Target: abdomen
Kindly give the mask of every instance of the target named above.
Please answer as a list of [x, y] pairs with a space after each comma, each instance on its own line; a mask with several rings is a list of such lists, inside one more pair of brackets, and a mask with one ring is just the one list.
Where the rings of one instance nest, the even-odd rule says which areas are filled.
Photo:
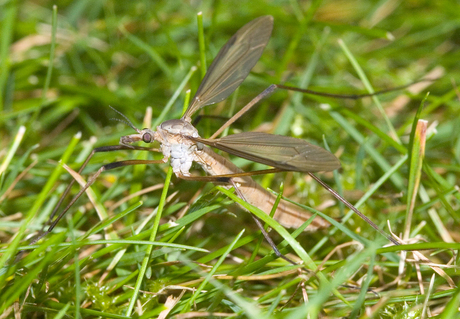
[[[269, 215], [275, 202], [276, 198], [273, 194], [269, 192], [248, 176], [243, 177], [235, 177], [234, 180], [238, 185], [239, 191], [244, 198], [241, 198], [252, 205], [257, 207]], [[197, 153], [197, 159], [195, 159], [209, 175], [223, 175], [243, 172], [244, 171], [222, 156], [214, 152], [209, 147], [204, 147], [201, 152]], [[283, 226], [291, 228], [296, 228], [303, 224], [312, 215], [307, 211], [302, 209], [284, 200], [281, 200], [273, 217]], [[329, 226], [329, 223], [320, 217], [316, 217], [313, 221], [307, 228], [307, 230], [313, 230]], [[240, 198], [241, 196], [237, 193]]]

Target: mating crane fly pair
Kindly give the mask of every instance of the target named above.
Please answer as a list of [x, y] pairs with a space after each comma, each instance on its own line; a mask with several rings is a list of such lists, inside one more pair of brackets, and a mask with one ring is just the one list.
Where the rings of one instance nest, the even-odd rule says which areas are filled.
[[[227, 98], [243, 81], [257, 62], [269, 40], [273, 27], [273, 16], [262, 16], [246, 24], [223, 46], [209, 68], [193, 99], [182, 118], [165, 121], [157, 127], [156, 131], [149, 128], [137, 129], [128, 119], [128, 124], [138, 133], [121, 137], [119, 145], [100, 147], [93, 150], [80, 169], [80, 174], [94, 153], [121, 150], [140, 150], [160, 152], [164, 155], [163, 160], [129, 160], [112, 163], [103, 166], [95, 173], [44, 233], [38, 238], [41, 238], [52, 230], [59, 220], [103, 171], [123, 166], [142, 164], [166, 163], [169, 159], [174, 173], [178, 178], [224, 183], [229, 187], [233, 186], [238, 196], [245, 201], [269, 214], [277, 198], [251, 179], [250, 175], [287, 171], [295, 171], [309, 173], [313, 178], [378, 231], [394, 243], [398, 244], [395, 240], [385, 233], [347, 201], [312, 173], [322, 171], [331, 171], [340, 168], [340, 162], [333, 154], [322, 148], [296, 138], [257, 132], [247, 132], [216, 138], [220, 133], [260, 100], [279, 88], [308, 93], [319, 94], [313, 91], [279, 85], [272, 85], [259, 95], [229, 120], [209, 139], [201, 138], [197, 130], [191, 123], [191, 117], [204, 106], [217, 103]], [[274, 218], [285, 227], [298, 227], [311, 216], [308, 212], [282, 200], [277, 207]], [[237, 156], [275, 168], [254, 172], [245, 172], [222, 156], [214, 152], [209, 146], [216, 148]], [[209, 176], [191, 176], [190, 171], [193, 161], [201, 166]], [[329, 226], [323, 218], [316, 217], [310, 225], [309, 230]], [[139, 141], [150, 143], [157, 141], [161, 144], [160, 149], [156, 149], [138, 146], [131, 144]], [[74, 179], [66, 189], [50, 218], [52, 220], [74, 182]], [[318, 93], [326, 96], [355, 98], [352, 96], [343, 96]], [[277, 253], [277, 250], [267, 235], [266, 237]], [[254, 217], [260, 228], [260, 221]]]

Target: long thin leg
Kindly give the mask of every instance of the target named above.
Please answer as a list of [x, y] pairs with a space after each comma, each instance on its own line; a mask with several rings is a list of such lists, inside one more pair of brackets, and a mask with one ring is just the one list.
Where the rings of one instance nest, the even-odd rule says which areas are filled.
[[310, 94], [334, 98], [351, 99], [356, 99], [378, 95], [386, 93], [395, 90], [400, 90], [411, 86], [414, 84], [425, 81], [434, 81], [430, 79], [424, 79], [405, 85], [372, 93], [364, 94], [355, 94], [351, 95], [341, 94], [333, 94], [304, 89], [282, 85], [276, 84], [272, 84], [266, 89], [258, 95], [239, 111], [231, 118], [208, 139], [214, 139], [219, 135], [229, 126], [233, 123], [245, 113], [253, 106], [261, 100], [266, 97], [272, 94], [275, 90], [280, 89], [298, 92], [306, 94]]
[[[71, 181], [64, 192], [53, 210], [47, 223], [50, 227], [45, 231], [40, 231], [43, 233], [29, 243], [33, 244], [51, 232], [59, 221], [76, 201], [94, 182], [99, 175], [104, 171], [120, 167], [141, 164], [149, 164], [166, 163], [165, 159], [160, 160], [130, 160], [110, 163], [103, 166], [89, 179], [87, 183], [71, 201], [53, 222], [52, 221], [56, 214], [56, 213], [75, 182], [75, 180]], [[125, 145], [113, 145], [111, 146], [105, 146], [93, 149], [93, 150], [88, 156], [78, 171], [79, 175], [81, 173], [95, 153], [102, 152], [106, 152], [122, 150], [135, 150], [154, 151], [158, 152], [161, 150], [137, 146]]]
[[[92, 151], [85, 160], [81, 167], [77, 170], [79, 175], [87, 165], [92, 157], [93, 157], [95, 153], [106, 152], [116, 151], [123, 150], [139, 150], [159, 152], [161, 151], [159, 149], [149, 148], [139, 146], [125, 145], [113, 145], [109, 146], [104, 146], [93, 149]], [[52, 212], [50, 216], [47, 224], [50, 224], [60, 206], [74, 184], [75, 180], [73, 179], [67, 187]]]
[[[335, 198], [343, 203], [361, 218], [369, 224], [369, 225], [394, 244], [396, 245], [400, 245], [400, 243], [380, 228], [366, 216], [362, 213], [353, 205], [344, 198], [318, 177], [312, 173], [308, 172], [309, 175], [317, 182], [334, 196]], [[233, 177], [249, 176], [266, 174], [270, 173], [283, 172], [284, 170], [274, 168], [276, 169], [271, 169], [255, 171], [244, 172], [231, 174], [220, 175], [206, 176], [178, 176], [183, 179], [199, 181], [211, 182], [230, 183], [234, 184]], [[244, 199], [244, 197], [238, 192], [240, 198]]]
[[385, 237], [394, 244], [396, 245], [400, 245], [400, 243], [380, 228], [374, 223], [366, 216], [362, 213], [354, 206], [319, 178], [312, 173], [308, 173], [311, 177], [323, 187], [327, 190], [335, 197], [343, 203], [350, 209], [365, 221], [372, 227], [382, 235]]
[[[263, 224], [261, 222], [257, 217], [252, 214], [251, 215], [252, 217], [261, 231], [264, 237], [275, 252], [275, 255], [287, 261], [293, 265], [298, 266], [298, 264], [280, 252], [277, 247], [264, 228]], [[230, 181], [233, 186], [239, 197], [245, 201], [246, 201], [245, 197], [243, 195], [236, 184], [233, 180], [234, 179], [230, 179]]]
[[232, 178], [237, 177], [250, 176], [270, 174], [270, 173], [285, 172], [285, 170], [275, 168], [271, 169], [253, 171], [236, 173], [219, 175], [199, 176], [192, 176], [178, 175], [179, 178], [186, 180], [200, 181], [207, 182], [230, 183]]

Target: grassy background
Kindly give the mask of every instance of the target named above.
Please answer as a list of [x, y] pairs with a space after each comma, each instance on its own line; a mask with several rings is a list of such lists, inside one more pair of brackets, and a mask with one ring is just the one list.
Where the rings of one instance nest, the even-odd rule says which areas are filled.
[[[452, 1], [238, 1], [93, 1], [77, 0], [58, 3], [56, 41], [52, 41], [53, 2], [3, 1], [0, 5], [0, 135], [0, 317], [90, 317], [119, 318], [130, 315], [148, 318], [167, 314], [181, 318], [208, 315], [251, 317], [293, 317], [361, 318], [458, 317], [459, 292], [454, 283], [458, 281], [459, 195], [455, 187], [460, 169], [459, 109], [457, 84], [460, 80], [459, 55], [459, 3]], [[76, 170], [94, 146], [116, 145], [120, 136], [133, 133], [127, 126], [109, 119], [119, 116], [107, 106], [113, 106], [140, 127], [157, 124], [159, 120], [178, 118], [182, 113], [186, 89], [196, 90], [202, 76], [199, 68], [184, 82], [192, 67], [199, 66], [200, 56], [196, 13], [203, 12], [207, 65], [222, 46], [243, 24], [261, 15], [273, 15], [275, 23], [272, 38], [261, 59], [234, 97], [207, 109], [205, 113], [228, 116], [231, 103], [238, 109], [273, 82], [333, 93], [367, 93], [366, 88], [343, 47], [347, 48], [376, 90], [400, 86], [432, 74], [445, 74], [417, 92], [406, 90], [354, 101], [276, 92], [234, 125], [229, 133], [256, 129], [303, 138], [321, 146], [324, 140], [343, 163], [338, 173], [318, 174], [353, 204], [361, 200], [360, 210], [388, 232], [387, 219], [398, 236], [408, 230], [407, 243], [406, 249], [428, 249], [421, 252], [446, 272], [413, 261], [422, 257], [385, 247], [387, 241], [356, 216], [348, 220], [348, 212], [314, 181], [297, 172], [256, 178], [262, 185], [277, 190], [284, 181], [284, 196], [345, 222], [338, 230], [335, 226], [313, 233], [301, 233], [285, 252], [322, 272], [301, 274], [283, 260], [276, 259], [249, 216], [211, 184], [173, 179], [165, 201], [160, 199], [169, 166], [130, 167], [103, 173], [93, 187], [98, 214], [85, 194], [46, 239], [15, 263], [14, 256], [43, 225], [71, 177], [58, 163], [60, 159]], [[420, 105], [424, 106], [419, 117], [429, 122], [423, 167], [418, 152], [409, 160], [406, 155], [417, 149], [418, 135], [410, 142]], [[108, 162], [147, 156], [133, 151], [95, 155], [84, 176]], [[222, 122], [204, 118], [198, 127], [202, 136], [209, 136]], [[246, 170], [263, 167], [234, 157], [234, 162]], [[166, 203], [161, 220], [154, 220], [159, 203]], [[276, 243], [291, 239], [284, 233], [280, 236], [271, 232]], [[163, 119], [160, 115], [168, 103], [172, 106]], [[417, 174], [421, 172], [421, 187], [417, 193]], [[132, 288], [141, 289], [136, 303]], [[413, 211], [408, 205], [414, 197], [416, 202]], [[128, 197], [145, 188], [147, 193]]]

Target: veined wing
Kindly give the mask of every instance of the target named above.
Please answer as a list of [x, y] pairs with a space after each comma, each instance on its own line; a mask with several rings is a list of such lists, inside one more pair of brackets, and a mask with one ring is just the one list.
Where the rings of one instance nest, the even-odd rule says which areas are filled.
[[188, 108], [182, 118], [190, 122], [190, 118], [196, 111], [205, 106], [219, 102], [225, 99], [242, 83], [259, 59], [270, 38], [273, 27], [273, 16], [263, 16], [249, 22], [236, 32], [230, 39], [221, 49], [209, 68]]
[[200, 142], [235, 155], [252, 161], [262, 163], [277, 168], [289, 171], [311, 172], [330, 171], [340, 168], [340, 162], [332, 153], [318, 146], [309, 143], [301, 139], [290, 137], [257, 132], [245, 132], [216, 139], [189, 138], [196, 142]]

